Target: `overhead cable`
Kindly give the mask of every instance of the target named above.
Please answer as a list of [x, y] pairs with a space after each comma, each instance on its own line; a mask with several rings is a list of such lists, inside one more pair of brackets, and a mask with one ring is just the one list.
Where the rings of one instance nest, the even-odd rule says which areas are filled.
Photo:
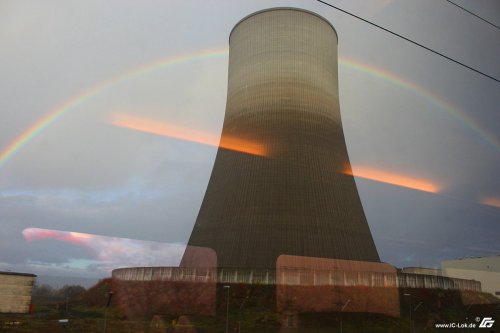
[[445, 0], [448, 2], [465, 11], [474, 16], [491, 25], [498, 29], [500, 29], [500, 27], [485, 19], [474, 13], [459, 5], [449, 0]]
[[390, 30], [356, 15], [349, 12], [322, 0], [315, 0], [323, 4], [363, 21], [382, 30], [391, 34], [407, 41], [411, 43], [427, 50], [446, 59], [466, 68], [486, 77], [500, 83], [500, 79], [494, 77], [474, 68], [441, 53], [423, 45], [410, 39]]

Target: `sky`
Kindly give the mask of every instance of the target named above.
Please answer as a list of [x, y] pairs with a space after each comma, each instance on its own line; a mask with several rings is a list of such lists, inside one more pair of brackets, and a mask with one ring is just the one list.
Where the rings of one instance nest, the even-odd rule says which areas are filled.
[[[309, 1], [189, 1], [20, 1], [0, 1], [0, 269], [44, 275], [101, 278], [117, 267], [178, 265], [197, 215], [212, 170], [223, 121], [227, 90], [228, 38], [232, 28], [242, 17], [262, 9], [282, 6], [303, 8], [318, 13], [333, 24], [338, 34], [340, 108], [347, 146], [360, 196], [381, 260], [399, 267], [418, 266], [439, 267], [442, 260], [500, 254], [500, 83], [488, 78], [318, 2]], [[334, 4], [500, 80], [500, 30], [444, 0], [328, 1]], [[500, 26], [500, 5], [497, 0], [454, 2]], [[153, 132], [131, 125], [132, 120], [157, 127]]]

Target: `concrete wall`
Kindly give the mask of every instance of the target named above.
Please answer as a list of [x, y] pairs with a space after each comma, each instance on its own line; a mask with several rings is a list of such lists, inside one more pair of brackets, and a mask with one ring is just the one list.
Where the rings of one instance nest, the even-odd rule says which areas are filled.
[[401, 269], [402, 274], [403, 273], [421, 274], [428, 275], [432, 275], [441, 276], [442, 274], [441, 270], [436, 268], [418, 267], [405, 267]]
[[420, 288], [435, 289], [462, 290], [480, 292], [481, 290], [481, 283], [478, 281], [468, 279], [454, 278], [442, 276], [420, 274], [408, 273], [398, 273], [398, 288]]
[[217, 287], [221, 291], [223, 285], [240, 286], [254, 286], [270, 292], [270, 297], [276, 297], [276, 307], [279, 312], [324, 312], [339, 311], [346, 302], [351, 302], [345, 312], [364, 312], [385, 314], [391, 316], [399, 316], [400, 302], [399, 295], [400, 289], [443, 289], [460, 291], [465, 304], [478, 303], [478, 293], [481, 289], [481, 282], [440, 276], [396, 272], [395, 267], [382, 263], [345, 261], [341, 260], [308, 258], [304, 261], [279, 260], [276, 270], [187, 267], [140, 267], [116, 269], [112, 271], [113, 285], [117, 304], [129, 318], [148, 318], [155, 314], [199, 314], [214, 315], [216, 311], [216, 299]]
[[481, 282], [469, 279], [453, 278], [443, 276], [396, 272], [388, 270], [389, 264], [366, 263], [366, 266], [370, 265], [376, 267], [368, 270], [355, 267], [348, 269], [344, 268], [312, 267], [278, 267], [278, 271], [265, 269], [208, 268], [168, 267], [140, 267], [124, 268], [113, 270], [112, 277], [122, 281], [163, 281], [186, 282], [213, 283], [279, 285], [338, 286], [394, 287], [401, 288], [419, 288], [481, 291]]
[[0, 313], [28, 313], [30, 309], [32, 291], [36, 275], [7, 272], [0, 272]]
[[482, 286], [482, 291], [488, 292], [500, 298], [500, 256], [493, 257], [469, 258], [454, 260], [442, 261], [442, 271], [443, 275], [448, 277], [480, 281]]
[[350, 303], [348, 312], [378, 313], [392, 316], [399, 316], [400, 309], [396, 269], [391, 265], [384, 263], [364, 262], [348, 260], [317, 258], [294, 256], [280, 256], [277, 261], [276, 274], [276, 298], [278, 311], [317, 312], [325, 312], [340, 311], [344, 304]]
[[178, 315], [191, 314], [215, 315], [216, 297], [216, 270], [212, 268], [149, 267], [136, 267], [112, 270], [112, 288], [115, 295], [115, 304], [130, 318], [150, 318], [156, 314], [174, 314]]

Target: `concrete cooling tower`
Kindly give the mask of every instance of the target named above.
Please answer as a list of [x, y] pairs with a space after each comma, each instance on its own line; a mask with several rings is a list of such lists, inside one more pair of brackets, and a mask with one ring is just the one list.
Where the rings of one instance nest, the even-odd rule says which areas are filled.
[[[230, 33], [229, 74], [226, 111], [220, 143], [210, 180], [180, 267], [134, 267], [115, 269], [112, 274], [116, 305], [130, 318], [151, 318], [152, 314], [179, 317], [180, 327], [187, 327], [180, 318], [188, 319], [192, 315], [214, 315], [219, 322], [225, 311], [227, 330], [239, 331], [239, 318], [249, 318], [248, 314], [276, 312], [282, 320], [280, 331], [296, 331], [312, 323], [310, 314], [322, 312], [337, 313], [328, 318], [342, 318], [342, 313], [349, 312], [351, 324], [364, 318], [353, 314], [375, 313], [391, 317], [406, 316], [414, 301], [423, 297], [431, 302], [432, 293], [461, 299], [458, 304], [470, 307], [474, 299], [485, 300], [479, 281], [457, 279], [436, 275], [398, 271], [391, 264], [381, 263], [365, 217], [352, 173], [342, 127], [338, 93], [337, 34], [331, 24], [322, 17], [304, 10], [288, 8], [274, 8], [254, 13], [241, 20]], [[337, 320], [322, 324], [337, 331]], [[398, 325], [408, 323], [407, 319], [385, 321]], [[259, 323], [253, 331], [262, 330]]]
[[229, 72], [226, 110], [220, 144], [209, 183], [181, 265], [190, 266], [190, 248], [208, 248], [215, 251], [218, 268], [239, 268], [274, 269], [279, 255], [286, 255], [370, 262], [380, 262], [379, 257], [366, 220], [352, 173], [342, 127], [338, 93], [337, 34], [332, 25], [322, 17], [304, 10], [288, 8], [274, 8], [255, 13], [244, 18], [235, 26], [230, 35]]

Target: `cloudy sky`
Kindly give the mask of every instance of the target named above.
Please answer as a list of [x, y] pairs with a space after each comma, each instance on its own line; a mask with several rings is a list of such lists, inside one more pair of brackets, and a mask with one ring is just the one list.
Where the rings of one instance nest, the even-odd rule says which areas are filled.
[[[269, 7], [290, 6], [308, 9], [328, 19], [338, 31], [340, 105], [346, 140], [360, 195], [381, 259], [399, 267], [421, 265], [437, 267], [443, 259], [500, 255], [500, 83], [474, 72], [315, 1], [193, 1], [6, 1], [0, 3], [0, 269], [47, 275], [98, 277], [107, 276], [112, 268], [127, 266], [178, 264], [196, 218], [212, 168], [217, 148], [211, 144], [221, 133], [227, 87], [228, 35], [235, 23], [252, 12]], [[500, 30], [444, 0], [329, 1], [335, 4], [500, 80]], [[493, 23], [500, 26], [500, 6], [497, 0], [454, 1]], [[158, 124], [169, 136], [135, 130], [125, 125], [132, 120]], [[194, 132], [213, 139], [196, 143]]]

